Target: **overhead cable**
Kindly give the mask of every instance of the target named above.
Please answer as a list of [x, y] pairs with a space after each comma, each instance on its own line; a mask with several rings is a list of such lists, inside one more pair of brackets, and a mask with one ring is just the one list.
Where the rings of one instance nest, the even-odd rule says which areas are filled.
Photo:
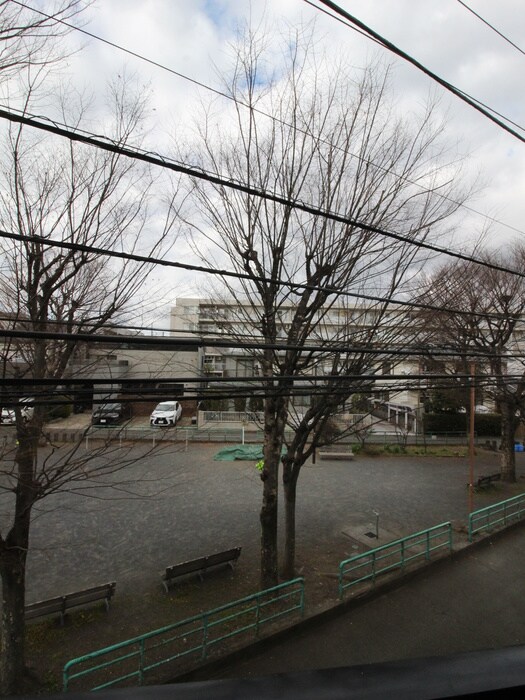
[[348, 355], [353, 354], [413, 357], [429, 356], [436, 357], [485, 357], [489, 358], [500, 357], [507, 359], [522, 359], [524, 354], [513, 354], [502, 351], [498, 353], [475, 349], [460, 351], [453, 349], [426, 347], [394, 348], [390, 345], [389, 347], [350, 345], [339, 340], [326, 342], [320, 345], [308, 344], [298, 344], [278, 342], [241, 342], [237, 340], [225, 340], [201, 336], [192, 339], [171, 337], [107, 335], [84, 333], [69, 333], [29, 331], [6, 329], [1, 329], [1, 334], [5, 339], [38, 340], [54, 340], [66, 342], [129, 345], [152, 347], [160, 345], [176, 349], [209, 347], [243, 349], [252, 351], [257, 350], [294, 351]]
[[[73, 30], [84, 34], [98, 41], [163, 70], [234, 103], [269, 119], [276, 123], [292, 128], [307, 136], [312, 137], [310, 132], [267, 112], [232, 95], [211, 86], [139, 53], [107, 39], [85, 29], [74, 25], [58, 18], [57, 21]], [[459, 203], [450, 197], [437, 192], [437, 196], [447, 201], [457, 204], [466, 210], [518, 233], [525, 235], [524, 231], [477, 210], [470, 206], [463, 203]], [[393, 175], [398, 179], [409, 183], [421, 189], [424, 187], [418, 183], [398, 174], [394, 171], [377, 164], [356, 153], [350, 152], [338, 146], [339, 150], [383, 172], [387, 172]], [[304, 1], [355, 31], [383, 46], [383, 44], [363, 31], [347, 23], [340, 17], [335, 16], [313, 4], [310, 0]], [[52, 17], [41, 10], [37, 9], [17, 0], [11, 0], [20, 6], [47, 17]], [[317, 139], [322, 143], [329, 143], [323, 139]]]
[[304, 202], [290, 199], [279, 194], [273, 193], [184, 164], [172, 160], [165, 157], [135, 148], [126, 147], [105, 137], [88, 136], [84, 133], [69, 127], [59, 126], [50, 120], [45, 122], [35, 117], [16, 113], [3, 107], [0, 111], [0, 117], [13, 122], [22, 124], [106, 151], [141, 161], [220, 186], [264, 199], [284, 206], [373, 233], [419, 248], [477, 264], [481, 266], [506, 272], [525, 278], [525, 272], [481, 260], [472, 256], [429, 243], [416, 240], [408, 236], [388, 231], [344, 215], [328, 211]]
[[500, 119], [503, 119], [524, 132], [525, 128], [501, 114], [439, 76], [417, 60], [391, 42], [350, 13], [331, 0], [317, 0], [337, 14], [342, 16], [350, 22], [358, 27], [393, 53], [405, 60], [467, 104], [520, 141], [525, 143], [525, 136], [519, 133]]
[[485, 19], [477, 12], [467, 4], [461, 0], [456, 1], [461, 5], [497, 34], [505, 41], [522, 54], [525, 55], [525, 51], [519, 46], [512, 41], [492, 24]]
[[[102, 247], [48, 238], [44, 236], [38, 236], [13, 233], [0, 229], [0, 237], [22, 242], [27, 242], [75, 251], [89, 253], [131, 261], [151, 264], [197, 272], [258, 282], [272, 283], [293, 290], [297, 289], [301, 290], [322, 291], [342, 297], [347, 297], [380, 303], [385, 303], [408, 308], [420, 309], [443, 312], [464, 316], [475, 316], [481, 318], [502, 319], [507, 315], [496, 312], [482, 312], [474, 314], [470, 311], [434, 305], [422, 302], [402, 300], [348, 291], [325, 285], [317, 285], [296, 283], [290, 280], [276, 280], [247, 273], [238, 272], [225, 269], [207, 267], [159, 258], [111, 250]], [[486, 266], [492, 268], [494, 264], [487, 261]], [[104, 325], [109, 328], [116, 327], [109, 324]], [[6, 318], [0, 318], [0, 320], [14, 320]], [[516, 321], [525, 321], [519, 317]], [[505, 271], [514, 274], [510, 269]], [[23, 322], [28, 319], [19, 319]], [[46, 322], [55, 323], [51, 320]]]

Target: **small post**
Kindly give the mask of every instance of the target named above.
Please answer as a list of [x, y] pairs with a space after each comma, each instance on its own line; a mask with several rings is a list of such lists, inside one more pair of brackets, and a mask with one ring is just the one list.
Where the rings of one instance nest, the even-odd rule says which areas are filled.
[[244, 425], [242, 425], [241, 430], [241, 444], [244, 445], [245, 443], [245, 429]]
[[378, 541], [379, 537], [379, 518], [380, 512], [375, 509], [371, 510], [375, 516], [375, 532], [376, 538]]

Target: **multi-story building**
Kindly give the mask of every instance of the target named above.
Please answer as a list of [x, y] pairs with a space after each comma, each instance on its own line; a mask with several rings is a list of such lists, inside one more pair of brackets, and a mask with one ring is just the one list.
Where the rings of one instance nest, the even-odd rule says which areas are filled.
[[[225, 301], [221, 303], [195, 298], [178, 298], [170, 313], [170, 328], [173, 336], [206, 338], [209, 344], [201, 348], [198, 363], [202, 375], [236, 379], [257, 377], [262, 369], [253, 350], [241, 349], [242, 341], [257, 341], [257, 320], [261, 312], [252, 306], [242, 307], [239, 303]], [[416, 379], [410, 383], [410, 376], [418, 376], [418, 360], [408, 360], [400, 356], [398, 362], [379, 360], [374, 368], [378, 377], [374, 384], [374, 392], [369, 395], [378, 405], [382, 405], [387, 415], [399, 414], [406, 418], [406, 414], [417, 411], [421, 392]], [[349, 328], [356, 343], [366, 338], [367, 331], [373, 327], [378, 311], [371, 306], [357, 305], [333, 306], [320, 316], [310, 337], [312, 345], [328, 340], [349, 339]], [[381, 329], [376, 337], [386, 344], [401, 343], [400, 329], [401, 317], [406, 318], [406, 314], [398, 308], [381, 312]], [[294, 308], [285, 306], [279, 310], [279, 322], [283, 328], [281, 335], [284, 343], [287, 329], [292, 320]], [[330, 359], [326, 356], [318, 366], [309, 370], [305, 380], [313, 374], [321, 376], [330, 374]], [[213, 344], [213, 339], [239, 341], [238, 347], [224, 348]], [[400, 386], [400, 382], [387, 379], [393, 373], [407, 377], [407, 381], [401, 384], [412, 384], [411, 388]], [[309, 404], [311, 398], [307, 395], [294, 398], [296, 409]]]

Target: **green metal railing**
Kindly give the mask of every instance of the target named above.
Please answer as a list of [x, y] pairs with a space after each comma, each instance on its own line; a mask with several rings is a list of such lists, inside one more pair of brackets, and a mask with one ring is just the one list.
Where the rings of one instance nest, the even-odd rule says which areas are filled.
[[300, 577], [165, 627], [68, 661], [63, 668], [63, 690], [68, 691], [73, 680], [92, 676], [92, 691], [131, 681], [135, 684], [144, 684], [146, 673], [165, 664], [193, 655], [201, 660], [206, 660], [211, 649], [231, 638], [241, 634], [251, 632], [256, 636], [264, 625], [297, 611], [304, 615], [304, 579]]
[[484, 530], [489, 531], [498, 526], [505, 526], [514, 521], [521, 519], [525, 513], [525, 494], [516, 496], [472, 512], [469, 516], [468, 533], [468, 538], [471, 543], [474, 535]]
[[339, 565], [339, 596], [341, 600], [345, 590], [365, 581], [371, 581], [373, 585], [378, 575], [398, 568], [402, 570], [411, 561], [422, 558], [428, 561], [433, 552], [446, 548], [452, 552], [452, 529], [450, 521], [394, 541], [343, 561]]

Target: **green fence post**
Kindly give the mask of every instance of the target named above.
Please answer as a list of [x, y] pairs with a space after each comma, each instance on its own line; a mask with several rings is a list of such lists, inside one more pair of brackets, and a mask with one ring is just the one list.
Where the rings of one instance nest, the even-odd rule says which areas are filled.
[[505, 527], [507, 524], [507, 501], [504, 501], [503, 504], [503, 520]]
[[207, 655], [208, 628], [208, 616], [205, 612], [202, 617], [202, 623], [203, 627], [202, 628], [203, 632], [202, 651], [202, 659], [206, 659]]
[[261, 596], [257, 595], [256, 600], [256, 630], [255, 632], [257, 637], [259, 634], [260, 614], [260, 597]]
[[405, 540], [403, 539], [400, 544], [401, 544], [401, 570], [405, 570], [404, 569], [405, 560], [404, 562], [405, 553]]
[[426, 536], [426, 546], [425, 557], [426, 561], [429, 561], [430, 557], [430, 533], [431, 532], [427, 531]]
[[145, 644], [145, 640], [141, 639], [139, 642], [139, 684], [142, 686], [144, 683], [144, 666]]
[[301, 616], [304, 617], [305, 605], [305, 596], [304, 579], [302, 579], [301, 582], [300, 587], [301, 585], [300, 592], [300, 598]]
[[453, 542], [452, 525], [449, 523], [447, 527], [448, 529], [449, 553], [450, 552], [452, 552], [453, 548]]
[[69, 670], [67, 662], [63, 670], [63, 692], [67, 692], [69, 688], [68, 689], [69, 677]]

